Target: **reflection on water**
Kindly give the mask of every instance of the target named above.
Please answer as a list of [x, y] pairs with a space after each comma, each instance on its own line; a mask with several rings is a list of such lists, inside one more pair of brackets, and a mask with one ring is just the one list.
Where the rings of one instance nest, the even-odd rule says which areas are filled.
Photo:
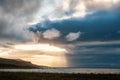
[[83, 68], [61, 68], [57, 69], [0, 69], [0, 73], [1, 71], [8, 72], [44, 72], [57, 73], [112, 73], [110, 74], [115, 73], [120, 74], [120, 69], [97, 69]]

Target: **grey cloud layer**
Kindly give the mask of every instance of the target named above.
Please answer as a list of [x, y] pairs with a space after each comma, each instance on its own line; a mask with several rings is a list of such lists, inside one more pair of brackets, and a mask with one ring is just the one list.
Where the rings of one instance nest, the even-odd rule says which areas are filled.
[[5, 38], [11, 39], [15, 40], [13, 39], [20, 40], [27, 40], [31, 39], [30, 36], [28, 38], [29, 33], [26, 29], [26, 25], [27, 27], [26, 22], [27, 22], [33, 18], [34, 14], [34, 12], [35, 14], [40, 6], [40, 2], [42, 1], [38, 0], [34, 1], [32, 0], [26, 1], [28, 0], [0, 0], [0, 38], [4, 39]]

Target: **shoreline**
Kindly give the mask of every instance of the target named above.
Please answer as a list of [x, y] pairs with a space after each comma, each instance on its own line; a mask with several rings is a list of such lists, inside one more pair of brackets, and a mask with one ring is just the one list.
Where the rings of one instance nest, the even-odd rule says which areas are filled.
[[0, 69], [0, 72], [28, 72], [32, 73], [30, 72], [37, 73], [79, 73], [77, 74], [81, 73], [86, 74], [86, 73], [91, 74], [89, 73], [98, 74], [120, 74], [120, 69], [101, 69], [95, 68], [97, 69], [85, 68], [72, 68], [74, 69], [70, 68], [72, 69], [66, 68], [67, 69], [61, 68], [55, 68], [57, 69], [51, 68], [45, 68], [47, 69], [43, 68], [45, 69]]

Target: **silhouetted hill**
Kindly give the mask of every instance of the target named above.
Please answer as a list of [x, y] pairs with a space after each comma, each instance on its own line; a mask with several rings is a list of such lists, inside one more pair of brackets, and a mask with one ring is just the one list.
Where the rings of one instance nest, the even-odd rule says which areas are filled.
[[35, 65], [30, 62], [21, 60], [22, 59], [10, 59], [0, 58], [0, 68], [48, 68], [45, 66], [41, 66]]

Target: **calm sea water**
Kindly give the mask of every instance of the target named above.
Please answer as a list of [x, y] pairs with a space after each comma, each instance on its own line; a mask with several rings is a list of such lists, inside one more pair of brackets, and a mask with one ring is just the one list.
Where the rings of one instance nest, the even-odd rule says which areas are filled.
[[103, 74], [111, 73], [111, 74], [115, 73], [120, 74], [120, 69], [97, 69], [83, 68], [61, 68], [59, 69], [0, 69], [0, 72], [4, 72], [2, 71], [7, 72], [43, 72], [56, 73], [105, 73]]

